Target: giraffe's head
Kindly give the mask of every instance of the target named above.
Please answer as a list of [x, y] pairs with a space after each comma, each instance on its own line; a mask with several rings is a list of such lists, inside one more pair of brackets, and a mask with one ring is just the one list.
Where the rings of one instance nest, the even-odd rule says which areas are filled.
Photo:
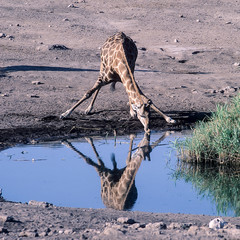
[[144, 127], [144, 129], [146, 133], [150, 133], [150, 127], [149, 129], [150, 125], [149, 127], [150, 121], [149, 122], [150, 112], [150, 103], [143, 103], [143, 104], [139, 106], [141, 107], [137, 107], [137, 112], [136, 110], [137, 116], [138, 118], [143, 125]]

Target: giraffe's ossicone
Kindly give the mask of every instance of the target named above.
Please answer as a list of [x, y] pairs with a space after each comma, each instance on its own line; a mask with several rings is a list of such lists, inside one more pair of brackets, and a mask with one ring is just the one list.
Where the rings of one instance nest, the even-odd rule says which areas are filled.
[[131, 116], [137, 116], [143, 125], [145, 132], [150, 132], [149, 123], [149, 118], [150, 108], [154, 109], [157, 112], [169, 123], [175, 123], [175, 121], [163, 113], [153, 104], [151, 100], [146, 97], [142, 92], [136, 82], [134, 78], [134, 73], [136, 58], [137, 60], [138, 51], [136, 46], [132, 39], [124, 34], [123, 32], [120, 32], [108, 38], [101, 49], [101, 62], [100, 71], [98, 79], [92, 88], [86, 92], [82, 98], [72, 107], [60, 116], [60, 118], [65, 118], [69, 116], [75, 108], [76, 108], [83, 102], [94, 94], [92, 101], [88, 107], [85, 111], [86, 115], [92, 110], [93, 106], [99, 91], [101, 87], [110, 83], [114, 86], [116, 82], [122, 82], [125, 88], [128, 95], [129, 99], [130, 112]]

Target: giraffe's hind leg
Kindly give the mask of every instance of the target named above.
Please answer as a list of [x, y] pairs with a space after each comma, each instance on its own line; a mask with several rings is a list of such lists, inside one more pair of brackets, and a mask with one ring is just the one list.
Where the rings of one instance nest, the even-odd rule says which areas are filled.
[[90, 113], [92, 109], [97, 96], [100, 90], [100, 88], [98, 88], [95, 92], [92, 100], [90, 104], [86, 110], [85, 109], [85, 114], [89, 114]]
[[83, 102], [92, 96], [93, 93], [95, 93], [94, 97], [88, 108], [86, 110], [86, 111], [87, 113], [90, 111], [87, 111], [88, 110], [90, 109], [91, 110], [95, 100], [96, 100], [97, 95], [101, 87], [104, 85], [101, 77], [99, 77], [97, 81], [91, 89], [87, 91], [81, 99], [73, 106], [65, 112], [59, 116], [61, 117], [59, 118], [63, 119], [70, 116], [71, 113]]

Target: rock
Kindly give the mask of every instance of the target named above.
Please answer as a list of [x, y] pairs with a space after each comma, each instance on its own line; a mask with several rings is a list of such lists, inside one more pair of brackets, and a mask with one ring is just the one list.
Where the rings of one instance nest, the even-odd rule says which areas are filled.
[[132, 224], [136, 223], [136, 221], [130, 218], [125, 217], [121, 217], [117, 219], [117, 222], [124, 224]]
[[236, 62], [233, 64], [235, 67], [239, 67], [240, 66], [240, 62]]
[[138, 49], [144, 51], [148, 50], [144, 47], [142, 47], [140, 48]]
[[157, 222], [155, 223], [150, 223], [146, 225], [146, 229], [167, 229], [167, 225], [163, 222]]
[[120, 239], [118, 238], [124, 235], [123, 232], [116, 229], [110, 227], [106, 227], [103, 232], [102, 234], [109, 236], [111, 236], [112, 239]]
[[178, 39], [174, 39], [174, 42], [177, 43], [180, 41]]
[[195, 89], [192, 89], [192, 93], [195, 94], [199, 92]]
[[77, 8], [74, 4], [70, 4], [69, 6], [68, 4], [68, 8]]
[[41, 207], [48, 208], [49, 207], [54, 205], [47, 202], [43, 202], [32, 200], [31, 199], [28, 203], [28, 205], [31, 205]]
[[5, 38], [7, 36], [3, 33], [0, 33], [0, 38]]
[[52, 50], [69, 50], [69, 48], [64, 45], [59, 44], [55, 44], [48, 47], [50, 48], [47, 49]]
[[188, 233], [192, 235], [197, 235], [198, 230], [199, 232], [199, 227], [197, 226], [192, 226], [188, 229]]
[[7, 222], [14, 222], [14, 218], [12, 216], [0, 215], [0, 221], [4, 223]]
[[64, 232], [64, 234], [68, 234], [66, 235], [71, 234], [74, 232], [73, 229], [66, 229]]
[[41, 98], [37, 95], [33, 95], [29, 96], [32, 98]]
[[30, 230], [27, 230], [20, 232], [19, 237], [38, 237], [39, 236], [37, 230], [32, 231]]
[[0, 227], [0, 233], [9, 233], [9, 232], [6, 228]]
[[217, 229], [223, 228], [225, 223], [223, 219], [221, 218], [216, 218], [214, 219], [209, 222], [209, 228], [216, 230]]
[[6, 37], [10, 40], [13, 40], [15, 37], [11, 35], [7, 35]]
[[192, 225], [191, 223], [173, 223], [175, 222], [171, 223], [168, 227], [168, 229], [181, 229], [185, 230], [190, 228]]
[[38, 85], [45, 84], [39, 81], [32, 81], [32, 84], [34, 85]]

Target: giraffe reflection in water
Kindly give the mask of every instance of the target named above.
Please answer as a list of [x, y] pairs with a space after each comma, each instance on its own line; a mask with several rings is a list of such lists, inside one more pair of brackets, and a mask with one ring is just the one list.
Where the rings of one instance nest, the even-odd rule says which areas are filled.
[[97, 158], [97, 162], [95, 162], [90, 158], [85, 155], [77, 149], [68, 141], [64, 141], [63, 144], [64, 144], [77, 153], [86, 161], [86, 163], [94, 167], [98, 173], [100, 177], [101, 181], [101, 197], [103, 202], [106, 207], [111, 208], [118, 210], [128, 210], [132, 208], [135, 203], [138, 194], [137, 189], [135, 185], [135, 180], [136, 174], [143, 160], [147, 158], [150, 162], [150, 154], [153, 149], [171, 133], [167, 132], [156, 141], [150, 145], [150, 134], [145, 133], [143, 138], [137, 147], [135, 152], [132, 155], [132, 150], [134, 135], [130, 135], [130, 142], [128, 155], [126, 161], [126, 166], [120, 169], [117, 168], [117, 163], [115, 159], [115, 155], [113, 153], [111, 158], [113, 166], [113, 169], [110, 169], [105, 166], [97, 151], [93, 142], [92, 138], [85, 138], [91, 146]]

